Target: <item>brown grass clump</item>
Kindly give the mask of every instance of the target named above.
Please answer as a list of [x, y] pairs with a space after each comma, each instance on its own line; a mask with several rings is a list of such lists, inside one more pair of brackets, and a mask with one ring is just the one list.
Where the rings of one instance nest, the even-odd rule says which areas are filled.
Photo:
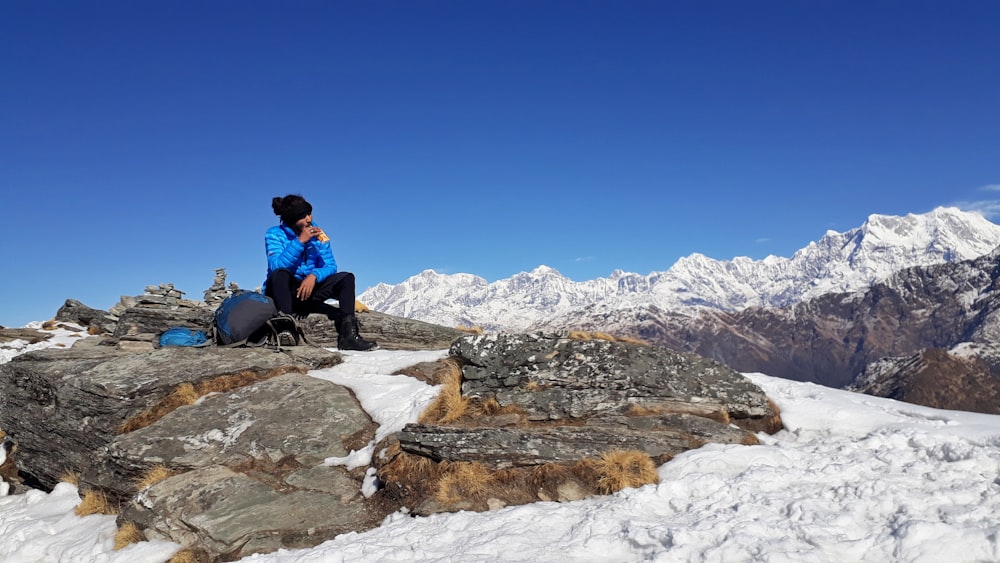
[[637, 345], [643, 346], [647, 346], [650, 344], [644, 340], [637, 338], [626, 336], [617, 336], [616, 338], [618, 342]]
[[155, 465], [149, 469], [134, 481], [136, 489], [140, 491], [152, 486], [176, 474], [176, 473], [163, 465]]
[[234, 389], [243, 387], [281, 375], [289, 373], [296, 373], [305, 374], [309, 370], [298, 366], [288, 366], [269, 370], [263, 373], [246, 370], [233, 374], [223, 375], [198, 383], [195, 388], [199, 397], [212, 393], [223, 393]]
[[78, 516], [82, 517], [95, 514], [113, 515], [118, 513], [118, 508], [112, 505], [106, 494], [100, 491], [92, 490], [86, 490], [80, 504], [75, 508], [74, 513]]
[[195, 553], [195, 552], [189, 549], [182, 549], [173, 555], [166, 563], [198, 563], [198, 558]]
[[59, 477], [59, 482], [67, 483], [79, 487], [79, 475], [72, 470], [66, 469]]
[[551, 485], [565, 482], [574, 478], [574, 474], [572, 468], [563, 464], [548, 463], [541, 465], [529, 469], [528, 482], [534, 489], [540, 489]]
[[118, 529], [114, 537], [114, 542], [113, 549], [116, 551], [128, 546], [145, 540], [145, 537], [139, 527], [134, 522], [126, 522]]
[[459, 325], [454, 328], [461, 332], [478, 335], [480, 335], [484, 332], [482, 328], [478, 326], [471, 326]]
[[119, 432], [123, 434], [138, 430], [152, 424], [170, 412], [182, 406], [193, 404], [199, 397], [192, 383], [182, 383], [175, 388], [173, 392], [140, 414], [124, 422], [119, 428]]
[[444, 473], [437, 482], [437, 488], [434, 499], [443, 504], [452, 505], [464, 500], [470, 500], [479, 499], [494, 483], [494, 476], [485, 466], [476, 462], [457, 462], [449, 463], [443, 467]]
[[510, 405], [502, 406], [495, 398], [491, 397], [482, 403], [482, 413], [489, 416], [493, 416], [509, 414], [520, 414], [521, 410], [514, 405]]
[[768, 404], [774, 413], [774, 414], [769, 420], [767, 432], [770, 433], [774, 433], [783, 429], [783, 423], [781, 419], [779, 407], [770, 399], [767, 400]]
[[614, 450], [604, 453], [599, 460], [592, 461], [592, 468], [598, 474], [597, 489], [604, 494], [610, 494], [626, 488], [633, 488], [659, 482], [655, 464], [649, 455], [644, 452], [636, 450]]
[[597, 340], [601, 340], [610, 342], [627, 343], [646, 346], [648, 343], [642, 340], [625, 336], [614, 336], [603, 332], [587, 331], [570, 331], [568, 337], [573, 340], [580, 340], [584, 341]]
[[211, 393], [222, 393], [291, 372], [300, 373], [305, 373], [307, 369], [296, 366], [288, 366], [261, 372], [247, 370], [232, 374], [221, 375], [195, 384], [189, 383], [179, 384], [172, 393], [165, 397], [142, 413], [124, 422], [119, 428], [119, 433], [125, 434], [148, 426], [179, 407], [192, 404], [202, 397]]
[[642, 405], [633, 404], [623, 413], [627, 416], [643, 417], [641, 416], [655, 416], [665, 414], [666, 409], [660, 406], [647, 407]]
[[436, 477], [437, 465], [429, 458], [402, 452], [397, 441], [389, 447], [386, 456], [392, 460], [378, 468], [379, 478], [386, 482], [411, 482], [426, 483]]
[[709, 418], [724, 425], [729, 425], [731, 421], [731, 418], [727, 409], [721, 408], [709, 415], [708, 418]]
[[425, 424], [437, 423], [442, 424], [453, 422], [463, 416], [468, 411], [469, 399], [462, 396], [461, 391], [462, 375], [460, 366], [456, 360], [449, 358], [441, 362], [447, 371], [441, 377], [442, 390], [432, 404], [420, 415], [418, 422]]

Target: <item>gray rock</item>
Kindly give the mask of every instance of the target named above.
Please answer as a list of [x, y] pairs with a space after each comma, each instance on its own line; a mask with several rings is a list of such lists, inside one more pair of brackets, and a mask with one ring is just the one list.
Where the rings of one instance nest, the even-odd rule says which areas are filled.
[[153, 425], [116, 437], [109, 446], [105, 465], [88, 478], [106, 488], [114, 488], [116, 482], [133, 481], [146, 470], [159, 464], [176, 471], [219, 465], [234, 467], [246, 465], [275, 466], [281, 464], [307, 467], [321, 464], [328, 457], [343, 457], [367, 444], [374, 436], [374, 425], [346, 388], [302, 374], [289, 373], [228, 392], [207, 397], [195, 404], [180, 407], [161, 418]]
[[[144, 490], [124, 509], [119, 519], [134, 522], [144, 528], [147, 538], [169, 540], [204, 551], [212, 560], [234, 560], [256, 553], [266, 553], [282, 548], [302, 548], [314, 546], [339, 534], [376, 527], [385, 515], [371, 508], [360, 494], [360, 483], [346, 476], [341, 468], [331, 467], [313, 468], [310, 480], [333, 485], [334, 492], [298, 487], [302, 480], [283, 481], [279, 486], [259, 479], [250, 473], [244, 473], [216, 465], [174, 476]], [[344, 495], [346, 490], [353, 490], [354, 494]]]
[[[41, 487], [50, 488], [68, 471], [82, 475], [82, 485], [99, 485], [90, 477], [100, 472], [108, 445], [117, 438], [124, 423], [159, 405], [183, 383], [198, 384], [221, 376], [246, 372], [263, 376], [273, 370], [313, 369], [335, 365], [341, 361], [339, 355], [319, 348], [300, 347], [281, 353], [263, 349], [169, 348], [142, 353], [130, 353], [107, 346], [84, 346], [65, 350], [51, 349], [24, 354], [0, 366], [0, 425], [17, 443], [19, 468]], [[111, 490], [120, 494], [129, 494], [122, 482]]]
[[86, 327], [94, 327], [102, 332], [110, 333], [114, 331], [115, 321], [111, 316], [109, 312], [89, 307], [79, 301], [72, 299], [67, 299], [57, 312], [54, 318], [59, 321], [70, 322]]
[[154, 308], [146, 306], [137, 306], [125, 310], [119, 318], [113, 336], [121, 340], [132, 340], [155, 341], [161, 333], [169, 328], [179, 326], [208, 331], [212, 324], [213, 311], [206, 308]]
[[680, 353], [657, 347], [601, 340], [573, 340], [564, 332], [528, 334], [495, 334], [463, 337], [452, 345], [450, 352], [465, 362], [463, 394], [483, 400], [494, 399], [502, 406], [515, 406], [524, 411], [528, 419], [536, 421], [591, 417], [624, 412], [628, 408], [638, 407], [665, 412], [683, 412], [731, 419], [740, 426], [742, 420], [755, 427], [754, 421], [768, 420], [775, 414], [763, 391], [746, 378], [720, 363], [692, 354]]
[[586, 458], [597, 458], [611, 450], [638, 450], [646, 453], [657, 462], [662, 463], [684, 451], [702, 446], [708, 442], [738, 444], [756, 443], [756, 439], [746, 431], [693, 415], [677, 414], [655, 417], [614, 417], [602, 420], [592, 420], [582, 426], [569, 425], [516, 428], [481, 428], [433, 426], [409, 424], [397, 436], [403, 451], [428, 457], [436, 461], [475, 461], [495, 470], [554, 463], [574, 462]]

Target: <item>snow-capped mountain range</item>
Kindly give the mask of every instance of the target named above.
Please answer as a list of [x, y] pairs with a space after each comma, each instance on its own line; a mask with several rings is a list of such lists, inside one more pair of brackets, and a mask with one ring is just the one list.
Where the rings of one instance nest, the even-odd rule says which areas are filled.
[[578, 315], [585, 307], [590, 315], [604, 311], [651, 306], [674, 312], [706, 308], [734, 312], [750, 307], [784, 307], [829, 293], [862, 291], [903, 268], [972, 259], [990, 252], [1000, 244], [1000, 228], [977, 213], [942, 207], [925, 214], [898, 216], [871, 215], [862, 226], [842, 233], [829, 230], [823, 237], [796, 252], [791, 258], [771, 256], [758, 261], [742, 256], [729, 260], [716, 260], [697, 253], [680, 259], [669, 270], [644, 275], [617, 270], [608, 277], [576, 282], [545, 265], [492, 283], [473, 274], [440, 274], [428, 269], [396, 285], [378, 284], [358, 296], [367, 306], [382, 312], [448, 326], [478, 326], [488, 330], [519, 330], [542, 326], [561, 317]]

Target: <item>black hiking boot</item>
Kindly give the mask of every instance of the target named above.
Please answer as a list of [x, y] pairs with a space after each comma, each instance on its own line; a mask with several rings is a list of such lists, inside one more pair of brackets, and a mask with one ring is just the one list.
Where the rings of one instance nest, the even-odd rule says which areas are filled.
[[338, 349], [343, 350], [368, 351], [373, 350], [378, 348], [377, 343], [373, 341], [366, 341], [360, 335], [358, 321], [355, 315], [347, 315], [336, 320], [336, 326], [338, 333]]

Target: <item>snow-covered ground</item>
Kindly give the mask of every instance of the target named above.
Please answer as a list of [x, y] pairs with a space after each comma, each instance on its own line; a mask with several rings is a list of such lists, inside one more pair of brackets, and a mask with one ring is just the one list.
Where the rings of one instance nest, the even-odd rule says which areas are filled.
[[[659, 468], [660, 484], [570, 503], [539, 503], [483, 513], [462, 513], [417, 517], [393, 514], [376, 530], [342, 535], [312, 549], [288, 550], [247, 557], [244, 561], [277, 563], [360, 561], [528, 561], [851, 562], [1000, 562], [1000, 416], [938, 410], [757, 374], [747, 374], [780, 406], [786, 429], [773, 436], [761, 435], [762, 446], [710, 445], [681, 455]], [[73, 515], [79, 496], [73, 485], [61, 484], [53, 492], [0, 497], [0, 560], [7, 562], [163, 562], [180, 547], [174, 543], [144, 542], [113, 552], [114, 517]], [[312, 374], [352, 388], [383, 434], [412, 421], [437, 390], [407, 377], [387, 375], [399, 367], [439, 356], [444, 352], [350, 352], [344, 364]], [[371, 452], [362, 452], [330, 463], [363, 464]], [[24, 348], [0, 349], [5, 360]]]

